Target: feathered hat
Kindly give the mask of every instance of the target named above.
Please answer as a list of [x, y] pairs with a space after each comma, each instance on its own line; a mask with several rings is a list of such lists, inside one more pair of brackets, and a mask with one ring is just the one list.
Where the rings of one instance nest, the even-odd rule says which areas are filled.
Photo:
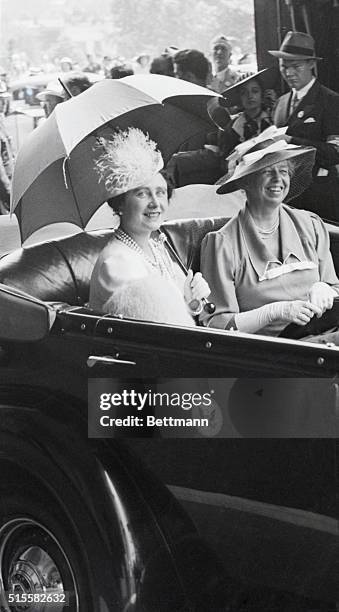
[[105, 186], [111, 198], [134, 189], [147, 182], [163, 168], [163, 160], [160, 151], [157, 151], [157, 144], [139, 129], [135, 128], [129, 128], [123, 131], [117, 131], [110, 139], [98, 138], [98, 147], [102, 147], [103, 151], [95, 162], [95, 165], [99, 175], [99, 180], [104, 181]]

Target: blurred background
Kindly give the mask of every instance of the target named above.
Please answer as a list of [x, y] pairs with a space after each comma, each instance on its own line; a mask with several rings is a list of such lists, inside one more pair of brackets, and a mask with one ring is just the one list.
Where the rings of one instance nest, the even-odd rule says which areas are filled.
[[233, 40], [233, 53], [235, 57], [255, 52], [253, 13], [253, 0], [184, 0], [123, 0], [84, 0], [80, 3], [76, 0], [0, 0], [0, 61], [7, 69], [20, 70], [24, 63], [39, 66], [45, 66], [64, 56], [69, 56], [81, 66], [86, 60], [86, 53], [92, 53], [100, 57], [123, 55], [130, 58], [142, 52], [156, 55], [169, 45], [197, 48], [204, 52], [209, 52], [209, 42], [215, 34], [221, 32]]

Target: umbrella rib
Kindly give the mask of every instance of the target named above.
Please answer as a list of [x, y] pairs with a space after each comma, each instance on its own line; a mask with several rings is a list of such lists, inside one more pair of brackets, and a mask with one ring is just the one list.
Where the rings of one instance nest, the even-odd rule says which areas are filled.
[[67, 156], [64, 160], [64, 165], [65, 175], [67, 179], [67, 183], [66, 187], [71, 189], [71, 190], [79, 217], [82, 229], [85, 229], [86, 223], [85, 223], [83, 218], [81, 212], [75, 193], [72, 182], [71, 174], [68, 167], [68, 158]]

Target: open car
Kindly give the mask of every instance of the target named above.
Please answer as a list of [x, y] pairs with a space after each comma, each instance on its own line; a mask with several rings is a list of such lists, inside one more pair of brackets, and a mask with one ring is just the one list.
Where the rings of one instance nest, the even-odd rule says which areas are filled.
[[[0, 297], [1, 378], [12, 384], [28, 383], [32, 386], [64, 393], [87, 404], [88, 382], [100, 378], [150, 378], [154, 380], [184, 378], [209, 380], [221, 378], [225, 380], [223, 405], [227, 406], [228, 420], [213, 435], [232, 437], [235, 429], [239, 436], [335, 437], [338, 432], [338, 394], [339, 351], [336, 346], [275, 337], [271, 337], [199, 327], [184, 327], [110, 316], [91, 310], [87, 305], [91, 275], [97, 256], [113, 235], [111, 230], [78, 233], [69, 237], [16, 250], [0, 260]], [[199, 269], [200, 243], [206, 232], [219, 228], [226, 222], [226, 218], [168, 220], [161, 229], [185, 265], [190, 260], [195, 271]], [[339, 229], [330, 225], [332, 251], [335, 263], [339, 264]], [[270, 404], [273, 400], [277, 407], [269, 427]], [[260, 380], [266, 393], [261, 392]], [[288, 385], [286, 379], [295, 381]]]
[[[337, 482], [336, 460], [339, 413], [339, 350], [333, 346], [195, 327], [188, 328], [102, 315], [87, 308], [90, 278], [97, 256], [113, 235], [111, 230], [78, 233], [73, 236], [16, 250], [0, 260], [0, 497], [0, 602], [4, 610], [44, 610], [42, 593], [53, 595], [58, 610], [77, 612], [168, 611], [332, 610], [339, 595], [335, 577], [338, 560], [335, 498]], [[88, 395], [96, 384], [110, 384], [110, 391], [188, 388], [215, 395], [206, 431], [194, 426], [184, 432], [163, 427], [118, 429], [108, 434], [87, 429]], [[170, 220], [161, 228], [183, 261], [198, 271], [200, 244], [205, 234], [224, 225], [226, 218]], [[339, 229], [331, 228], [331, 249], [338, 269], [339, 263]], [[299, 440], [240, 440], [244, 438], [306, 438]], [[276, 403], [272, 414], [272, 397]]]
[[[112, 230], [82, 233], [70, 237], [16, 250], [0, 260], [1, 310], [0, 338], [5, 352], [13, 356], [13, 363], [18, 366], [28, 348], [32, 367], [36, 353], [43, 369], [39, 373], [39, 383], [83, 397], [87, 385], [76, 384], [79, 374], [83, 375], [82, 383], [87, 382], [87, 378], [104, 374], [112, 376], [176, 376], [235, 377], [239, 376], [298, 377], [324, 377], [336, 379], [339, 369], [339, 353], [336, 347], [286, 339], [221, 331], [211, 328], [196, 327], [191, 329], [104, 315], [90, 310], [87, 306], [91, 274], [97, 257], [112, 235]], [[206, 233], [220, 228], [228, 220], [224, 218], [169, 220], [161, 229], [184, 263], [191, 261], [194, 272], [199, 269], [200, 243]], [[339, 229], [331, 224], [330, 229], [332, 254], [338, 271], [339, 265]], [[50, 330], [47, 303], [52, 305], [57, 316]], [[41, 358], [45, 351], [54, 353], [53, 368], [48, 360], [41, 364]], [[74, 381], [70, 384], [70, 378], [77, 373]]]

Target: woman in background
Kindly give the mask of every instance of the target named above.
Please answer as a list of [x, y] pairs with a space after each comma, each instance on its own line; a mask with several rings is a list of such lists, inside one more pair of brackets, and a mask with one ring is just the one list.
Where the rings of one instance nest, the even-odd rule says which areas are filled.
[[228, 156], [231, 151], [240, 143], [252, 138], [256, 136], [272, 125], [272, 108], [276, 99], [276, 95], [272, 87], [275, 77], [275, 73], [270, 69], [265, 69], [238, 82], [223, 93], [229, 108], [236, 108], [239, 112], [233, 119], [232, 123], [224, 130], [219, 133], [219, 145], [224, 156]]

